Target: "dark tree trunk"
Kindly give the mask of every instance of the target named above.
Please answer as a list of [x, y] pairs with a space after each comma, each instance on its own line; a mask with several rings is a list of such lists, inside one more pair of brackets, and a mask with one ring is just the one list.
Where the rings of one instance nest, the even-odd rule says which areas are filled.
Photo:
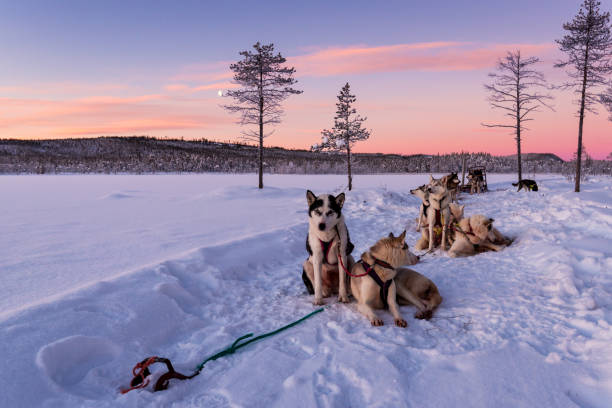
[[351, 162], [351, 154], [350, 145], [347, 137], [347, 155], [348, 175], [348, 190], [351, 191], [352, 189], [352, 181]]
[[[516, 125], [516, 131], [517, 153], [518, 175], [518, 181], [522, 180], [522, 170], [521, 149], [521, 122], [520, 113], [519, 96], [520, 96], [519, 92], [519, 80], [517, 80], [517, 96]], [[520, 58], [519, 61], [520, 63]]]
[[263, 130], [263, 109], [264, 105], [263, 90], [263, 68], [260, 64], [260, 87], [259, 110], [259, 164], [259, 189], [263, 189], [263, 141], [264, 137]]
[[585, 102], [586, 87], [587, 77], [587, 69], [589, 48], [588, 43], [585, 52], [585, 63], [583, 71], [583, 79], [581, 97], [581, 101], [579, 123], [578, 143], [577, 150], [576, 164], [575, 185], [575, 192], [580, 192], [581, 167], [582, 145], [582, 138], [584, 118]]

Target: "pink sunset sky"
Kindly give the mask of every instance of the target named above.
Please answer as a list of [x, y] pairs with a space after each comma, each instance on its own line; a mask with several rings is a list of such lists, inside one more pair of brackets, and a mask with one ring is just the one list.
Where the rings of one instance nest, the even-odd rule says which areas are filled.
[[[373, 131], [370, 139], [355, 146], [355, 151], [408, 154], [483, 151], [501, 155], [516, 153], [515, 140], [508, 130], [481, 127], [481, 122], [504, 121], [502, 113], [490, 109], [483, 86], [499, 58], [519, 48], [524, 56], [537, 56], [542, 60], [538, 67], [551, 83], [559, 84], [567, 79], [565, 72], [552, 66], [562, 56], [554, 40], [563, 36], [562, 24], [578, 11], [579, 2], [547, 2], [538, 5], [524, 26], [512, 24], [514, 15], [500, 6], [476, 7], [471, 1], [459, 6], [449, 1], [447, 15], [435, 9], [390, 2], [385, 10], [353, 11], [352, 21], [370, 24], [346, 34], [342, 24], [329, 28], [322, 20], [319, 26], [311, 22], [331, 18], [342, 9], [316, 2], [298, 16], [291, 10], [272, 10], [268, 27], [251, 26], [222, 5], [202, 9], [202, 2], [178, 10], [160, 2], [160, 10], [145, 10], [109, 1], [105, 10], [88, 9], [76, 2], [60, 2], [65, 9], [33, 12], [14, 4], [2, 13], [0, 34], [14, 42], [0, 50], [10, 62], [0, 69], [0, 137], [22, 139], [141, 135], [234, 141], [240, 140], [241, 127], [234, 122], [238, 119], [219, 106], [230, 101], [217, 94], [233, 86], [229, 64], [239, 59], [239, 52], [250, 48], [257, 40], [274, 44], [296, 70], [297, 88], [305, 92], [285, 100], [283, 121], [265, 141], [266, 145], [305, 149], [320, 141], [321, 129], [332, 127], [337, 93], [347, 81], [357, 97], [357, 111], [368, 118], [366, 126]], [[573, 92], [551, 90], [555, 112], [544, 108], [535, 114], [523, 139], [523, 152], [552, 152], [568, 160], [576, 149], [578, 123]], [[588, 152], [600, 160], [612, 152], [612, 124], [604, 107], [598, 107], [599, 115], [586, 114], [584, 143]], [[459, 23], [452, 18], [456, 6], [472, 19]], [[116, 22], [103, 19], [114, 11], [123, 12]], [[279, 27], [273, 27], [274, 18], [290, 19]], [[610, 2], [602, 2], [602, 9], [609, 10]], [[209, 20], [214, 27], [199, 27]]]

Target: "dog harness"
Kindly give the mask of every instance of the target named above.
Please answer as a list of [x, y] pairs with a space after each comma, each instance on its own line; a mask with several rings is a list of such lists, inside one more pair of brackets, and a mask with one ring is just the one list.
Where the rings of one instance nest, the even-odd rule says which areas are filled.
[[467, 239], [467, 235], [477, 236], [473, 233], [471, 225], [468, 221], [468, 223], [469, 231], [463, 231], [460, 227], [458, 221], [457, 223], [451, 224], [450, 227], [452, 231], [458, 231], [465, 235]]
[[323, 253], [324, 253], [323, 263], [326, 264], [330, 264], [328, 260], [328, 254], [330, 249], [331, 249], [333, 241], [334, 241], [335, 237], [333, 239], [327, 242], [323, 241], [319, 239]]
[[[393, 280], [391, 279], [384, 282], [382, 280], [375, 271], [373, 267], [375, 265], [371, 265], [360, 259], [357, 263], [361, 263], [364, 268], [369, 276], [377, 283], [380, 288], [380, 295], [383, 303], [384, 309], [388, 309], [388, 302], [387, 300], [389, 288]], [[394, 269], [391, 265], [385, 262], [378, 259], [374, 258], [375, 262], [374, 263], [385, 268]]]

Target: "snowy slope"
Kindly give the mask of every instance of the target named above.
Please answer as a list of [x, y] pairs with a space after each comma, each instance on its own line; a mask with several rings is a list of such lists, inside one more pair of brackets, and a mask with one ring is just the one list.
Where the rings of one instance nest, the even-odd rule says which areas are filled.
[[[515, 193], [510, 175], [489, 176], [490, 194], [463, 197], [467, 215], [482, 213], [493, 217], [499, 230], [517, 239], [505, 251], [454, 260], [441, 253], [427, 256], [415, 268], [435, 281], [445, 300], [432, 321], [413, 320], [414, 307], [402, 307], [410, 327], [396, 328], [390, 315], [382, 313], [386, 325], [377, 329], [356, 311], [355, 305], [343, 306], [328, 298], [328, 309], [294, 328], [240, 350], [237, 354], [207, 364], [200, 376], [188, 382], [173, 382], [169, 390], [159, 393], [137, 390], [121, 396], [117, 391], [128, 384], [132, 365], [149, 355], [170, 357], [180, 371], [189, 372], [201, 361], [247, 332], [264, 333], [296, 319], [314, 309], [302, 285], [300, 264], [305, 259], [306, 207], [304, 190], [341, 192], [344, 176], [267, 176], [265, 191], [256, 191], [254, 175], [162, 176], [40, 176], [0, 177], [0, 226], [0, 270], [4, 284], [1, 290], [0, 350], [6, 360], [0, 374], [0, 406], [95, 407], [115, 406], [374, 407], [491, 407], [609, 407], [612, 396], [612, 180], [603, 177], [584, 184], [584, 193], [572, 194], [570, 184], [557, 176], [538, 176], [540, 193]], [[413, 227], [419, 204], [407, 190], [426, 181], [428, 176], [356, 176], [356, 190], [348, 193], [345, 214], [357, 255], [390, 231], [399, 232], [409, 224], [407, 241], [412, 247], [418, 236]]]

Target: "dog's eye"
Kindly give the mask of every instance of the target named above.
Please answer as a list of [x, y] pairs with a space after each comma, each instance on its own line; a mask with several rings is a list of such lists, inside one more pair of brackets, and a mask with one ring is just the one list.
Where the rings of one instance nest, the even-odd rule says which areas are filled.
[[326, 213], [327, 216], [331, 216], [333, 214], [333, 210], [332, 212], [331, 210]]
[[319, 216], [323, 215], [321, 214], [323, 213], [319, 210], [315, 210], [315, 214]]

